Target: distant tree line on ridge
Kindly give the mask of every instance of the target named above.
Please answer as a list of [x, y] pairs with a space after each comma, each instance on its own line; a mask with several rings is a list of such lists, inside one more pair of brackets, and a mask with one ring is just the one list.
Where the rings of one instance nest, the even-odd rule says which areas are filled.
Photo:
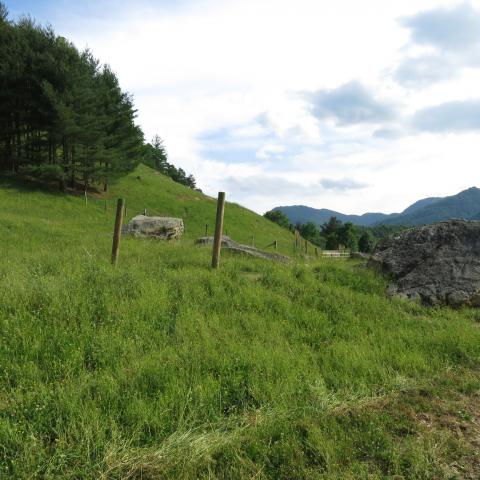
[[332, 250], [336, 250], [342, 246], [349, 250], [369, 253], [373, 251], [378, 241], [394, 233], [409, 228], [405, 226], [393, 225], [381, 225], [370, 227], [358, 226], [350, 222], [343, 223], [335, 216], [331, 217], [329, 221], [318, 227], [314, 222], [291, 224], [288, 218], [283, 212], [276, 210], [265, 212], [264, 217], [291, 231], [298, 230], [303, 238], [323, 249]]
[[180, 183], [195, 188], [195, 179], [168, 163], [166, 150], [157, 135], [151, 143], [145, 144], [143, 131], [135, 124], [136, 112], [131, 95], [121, 90], [117, 76], [108, 65], [101, 65], [88, 49], [80, 53], [73, 44], [61, 36], [56, 36], [51, 26], [39, 26], [31, 18], [23, 18], [15, 22], [9, 20], [6, 6], [0, 1], [0, 171], [32, 176], [47, 181], [57, 182], [60, 189], [80, 187], [86, 189], [92, 184], [99, 185], [106, 191], [111, 181], [132, 171], [140, 162], [144, 162]]
[[145, 145], [144, 148], [144, 157], [143, 162], [152, 168], [171, 178], [176, 182], [184, 185], [195, 190], [196, 186], [196, 182], [193, 175], [187, 175], [182, 168], [178, 168], [168, 162], [168, 157], [166, 149], [160, 137], [157, 134], [152, 140], [152, 142]]

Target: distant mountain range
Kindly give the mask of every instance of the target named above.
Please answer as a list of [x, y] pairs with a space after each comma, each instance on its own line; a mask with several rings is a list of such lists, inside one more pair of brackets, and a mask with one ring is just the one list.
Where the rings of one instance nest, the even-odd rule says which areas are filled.
[[293, 224], [311, 222], [318, 224], [322, 224], [328, 221], [333, 215], [343, 222], [351, 222], [357, 225], [366, 226], [371, 226], [384, 224], [393, 225], [419, 225], [428, 224], [453, 218], [459, 218], [471, 220], [480, 220], [480, 188], [472, 187], [455, 195], [446, 197], [431, 197], [417, 201], [400, 213], [385, 214], [381, 213], [366, 213], [362, 215], [349, 215], [326, 209], [317, 209], [305, 206], [282, 206], [273, 208], [284, 213]]

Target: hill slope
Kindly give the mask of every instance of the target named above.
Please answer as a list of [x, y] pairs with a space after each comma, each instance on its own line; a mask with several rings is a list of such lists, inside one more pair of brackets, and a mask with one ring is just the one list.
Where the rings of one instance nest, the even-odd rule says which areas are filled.
[[425, 207], [432, 205], [441, 200], [442, 200], [442, 197], [427, 197], [429, 198], [422, 199], [415, 202], [404, 210], [402, 213], [403, 215], [407, 214], [411, 214]]
[[348, 221], [360, 226], [369, 226], [385, 224], [396, 225], [420, 225], [456, 218], [473, 219], [478, 212], [478, 206], [480, 202], [480, 189], [474, 187], [449, 197], [431, 197], [420, 200], [407, 207], [402, 213], [385, 214], [381, 213], [368, 213], [361, 215], [349, 215], [325, 209], [319, 209], [303, 206], [285, 206], [273, 208], [283, 212], [293, 224], [298, 222], [303, 223], [310, 221], [320, 225], [328, 221], [330, 217], [335, 216], [343, 222]]
[[[192, 241], [216, 209], [213, 201], [162, 178], [143, 167], [114, 187], [111, 196], [125, 195], [130, 214], [148, 207], [153, 213], [186, 214], [187, 236], [183, 241], [169, 243], [124, 237], [117, 269], [109, 264], [114, 209], [105, 212], [103, 200], [91, 200], [37, 190], [3, 178], [0, 193], [0, 478], [122, 479], [287, 479], [448, 478], [479, 478], [476, 441], [479, 416], [480, 317], [477, 310], [429, 310], [417, 305], [384, 298], [385, 281], [355, 263], [324, 259], [307, 263], [300, 260], [287, 266], [223, 253], [220, 271], [210, 270], [210, 248], [195, 247]], [[253, 227], [264, 242], [281, 232], [276, 227], [239, 206], [227, 205], [232, 215], [226, 225], [240, 241]]]
[[[216, 200], [199, 192], [185, 187], [144, 165], [139, 165], [136, 170], [113, 184], [107, 194], [89, 194], [88, 205], [85, 206], [83, 196], [75, 196], [43, 190], [35, 184], [26, 184], [15, 180], [10, 177], [0, 177], [0, 186], [7, 187], [2, 193], [0, 200], [3, 209], [13, 215], [12, 223], [28, 218], [32, 225], [48, 223], [53, 232], [60, 232], [65, 237], [78, 235], [78, 229], [91, 231], [85, 237], [107, 235], [112, 231], [117, 197], [126, 198], [127, 220], [147, 209], [148, 215], [163, 215], [183, 218], [185, 225], [185, 240], [189, 241], [205, 235], [205, 225], [208, 224], [208, 234], [213, 236], [216, 211]], [[228, 191], [225, 212], [224, 229], [232, 238], [242, 243], [250, 244], [254, 234], [256, 247], [263, 248], [277, 239], [279, 251], [292, 255], [294, 237], [289, 231], [266, 219], [252, 211], [233, 203], [228, 203]], [[22, 192], [23, 201], [18, 204], [15, 192]], [[108, 211], [104, 212], [106, 200]]]
[[361, 215], [350, 215], [326, 209], [317, 209], [301, 205], [295, 205], [293, 206], [280, 206], [273, 209], [283, 212], [289, 219], [292, 224], [312, 222], [318, 225], [325, 223], [333, 216], [335, 216], [343, 222], [351, 222], [357, 225], [368, 226], [379, 222], [388, 217], [388, 214], [378, 213], [368, 213]]
[[[201, 193], [187, 188], [141, 164], [133, 173], [122, 179], [113, 186], [109, 196], [114, 197], [122, 196], [126, 198], [128, 213], [132, 216], [136, 213], [141, 213], [146, 208], [149, 215], [165, 215], [183, 218], [185, 223], [185, 237], [189, 239], [197, 238], [205, 235], [205, 225], [208, 224], [209, 235], [213, 235], [215, 222], [216, 208], [216, 198], [209, 197]], [[255, 213], [237, 204], [228, 202], [228, 191], [227, 193], [227, 204], [225, 210], [224, 229], [230, 237], [241, 243], [251, 244], [253, 234], [257, 245], [260, 249], [277, 239], [280, 250], [286, 253], [292, 253], [293, 235], [285, 229]]]
[[471, 219], [478, 211], [480, 203], [480, 188], [473, 187], [455, 195], [439, 199], [434, 199], [434, 201], [413, 211], [404, 211], [401, 215], [383, 220], [381, 223], [386, 224], [421, 225], [456, 218]]

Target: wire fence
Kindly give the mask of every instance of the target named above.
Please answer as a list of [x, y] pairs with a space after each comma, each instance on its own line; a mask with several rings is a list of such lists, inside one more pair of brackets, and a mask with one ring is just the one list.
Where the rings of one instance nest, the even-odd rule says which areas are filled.
[[[248, 246], [262, 250], [269, 250], [286, 252], [290, 252], [294, 257], [312, 257], [335, 258], [346, 258], [350, 257], [350, 251], [334, 250], [324, 250], [303, 238], [297, 229], [293, 233], [294, 240], [287, 247], [286, 242], [275, 239], [266, 244], [261, 244], [256, 238], [256, 234], [252, 233], [249, 238]], [[113, 198], [99, 198], [85, 192], [84, 197], [85, 206], [95, 206], [102, 209], [105, 213], [110, 215], [113, 229], [117, 200]], [[140, 209], [130, 206], [127, 199], [123, 211], [123, 219], [124, 223], [138, 215], [168, 217], [172, 215], [154, 208], [146, 208]], [[206, 221], [203, 230], [198, 231], [199, 235], [204, 234], [205, 237], [212, 236], [214, 228]], [[229, 237], [229, 230], [227, 225], [224, 229], [223, 236]], [[103, 235], [113, 235], [110, 232]], [[184, 222], [184, 228], [186, 232], [186, 226]]]

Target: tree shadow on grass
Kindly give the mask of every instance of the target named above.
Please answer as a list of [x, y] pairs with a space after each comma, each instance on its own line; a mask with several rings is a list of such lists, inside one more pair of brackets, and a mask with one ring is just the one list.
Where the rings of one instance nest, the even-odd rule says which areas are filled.
[[[41, 192], [62, 197], [73, 195], [75, 196], [84, 195], [83, 185], [77, 184], [73, 187], [66, 187], [65, 190], [60, 190], [57, 182], [50, 182], [34, 178], [29, 176], [0, 173], [0, 188], [6, 188], [15, 190], [21, 193], [37, 192]], [[100, 191], [93, 187], [88, 187], [88, 194], [98, 194]]]

